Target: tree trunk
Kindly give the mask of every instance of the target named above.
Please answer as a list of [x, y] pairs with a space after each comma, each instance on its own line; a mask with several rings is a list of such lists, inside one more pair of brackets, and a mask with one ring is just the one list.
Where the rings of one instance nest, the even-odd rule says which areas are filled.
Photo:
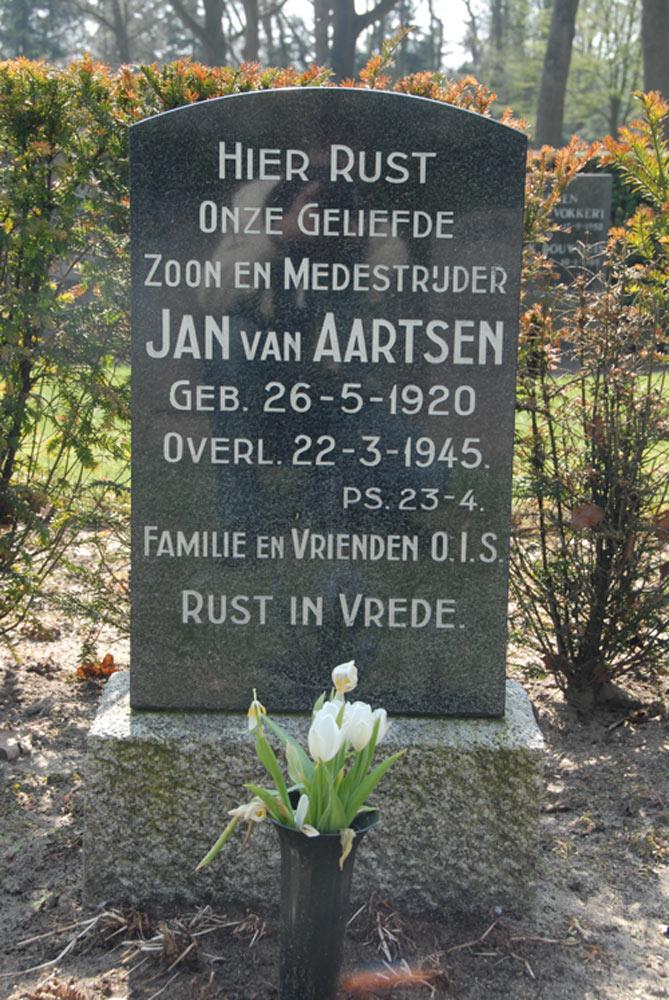
[[491, 51], [490, 78], [490, 85], [493, 90], [500, 91], [505, 85], [505, 71], [507, 52], [506, 44], [507, 36], [507, 8], [503, 0], [491, 0], [490, 19], [490, 34], [489, 38]]
[[642, 0], [642, 37], [644, 80], [644, 91], [658, 91], [669, 100], [669, 0]]
[[258, 0], [243, 0], [243, 4], [245, 15], [245, 29], [243, 53], [243, 57], [245, 62], [258, 61], [259, 57], [259, 21]]
[[540, 147], [546, 145], [558, 147], [563, 144], [563, 134], [564, 102], [572, 48], [578, 4], [578, 0], [554, 0], [537, 107], [537, 120], [535, 136], [535, 146]]
[[492, 46], [498, 51], [503, 51], [506, 33], [506, 6], [503, 0], [491, 0], [490, 23], [490, 38]]
[[8, 32], [11, 36], [10, 51], [7, 56], [15, 57], [36, 58], [35, 54], [31, 44], [30, 13], [28, 5], [25, 0], [13, 1], [9, 6], [8, 10], [5, 15], [9, 28]]
[[468, 15], [467, 28], [465, 39], [465, 44], [469, 49], [473, 71], [476, 76], [481, 58], [481, 46], [479, 36], [479, 29], [478, 14], [477, 10], [473, 8], [471, 0], [464, 0]]
[[356, 27], [356, 17], [354, 0], [335, 0], [333, 7], [334, 16], [333, 21], [333, 38], [331, 56], [331, 66], [338, 81], [355, 76], [355, 47], [358, 34]]
[[381, 19], [395, 7], [399, 0], [382, 0], [372, 9], [362, 14], [356, 14], [354, 0], [332, 0], [331, 5], [334, 13], [333, 24], [333, 37], [330, 64], [338, 81], [355, 76], [355, 49], [357, 39], [361, 32]]
[[442, 54], [444, 42], [444, 27], [443, 23], [436, 15], [434, 9], [434, 0], [428, 0], [428, 4], [430, 19], [429, 41], [430, 49], [430, 60], [429, 69], [435, 72], [440, 70], [442, 63]]
[[204, 33], [201, 39], [204, 49], [206, 61], [211, 66], [225, 65], [227, 58], [227, 44], [223, 30], [222, 19], [224, 5], [222, 0], [204, 0], [205, 20]]
[[205, 17], [204, 24], [195, 18], [181, 0], [170, 0], [172, 7], [177, 15], [202, 48], [204, 61], [208, 64], [214, 66], [225, 65], [227, 57], [227, 46], [222, 24], [223, 0], [204, 0]]
[[127, 10], [121, 10], [121, 6], [118, 0], [113, 0], [112, 6], [113, 10], [113, 27], [117, 53], [120, 64], [128, 64], [131, 62], [130, 41], [128, 33]]
[[316, 62], [320, 65], [325, 65], [329, 59], [329, 26], [331, 6], [329, 0], [314, 0], [314, 28], [315, 56]]

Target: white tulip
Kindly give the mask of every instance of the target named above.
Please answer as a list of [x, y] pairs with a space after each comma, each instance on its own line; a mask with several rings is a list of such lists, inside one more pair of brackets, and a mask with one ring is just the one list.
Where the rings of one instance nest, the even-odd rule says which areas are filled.
[[248, 721], [248, 730], [253, 731], [258, 725], [258, 723], [262, 716], [267, 714], [265, 708], [257, 698], [256, 690], [254, 687], [253, 692], [253, 699], [247, 713]]
[[341, 703], [336, 701], [325, 702], [316, 714], [324, 718], [330, 715], [338, 724], [338, 720], [342, 707]]
[[337, 693], [337, 697], [341, 699], [345, 693], [352, 691], [357, 686], [358, 672], [353, 659], [334, 668], [332, 672], [332, 681]]
[[297, 806], [294, 811], [294, 818], [296, 827], [299, 828], [303, 827], [309, 807], [309, 797], [305, 794], [301, 794]]
[[308, 745], [310, 754], [313, 760], [326, 762], [330, 760], [336, 755], [342, 744], [343, 740], [342, 732], [337, 724], [336, 717], [332, 711], [333, 703], [327, 703], [314, 716], [308, 735]]
[[229, 810], [229, 815], [238, 817], [250, 823], [259, 823], [266, 819], [267, 813], [267, 806], [262, 800], [256, 797], [248, 803], [243, 804], [233, 809]]
[[345, 737], [357, 751], [364, 749], [371, 738], [374, 725], [374, 715], [370, 705], [361, 701], [357, 701], [345, 707], [342, 731]]
[[390, 726], [390, 722], [388, 719], [386, 710], [382, 708], [377, 708], [373, 713], [374, 720], [380, 719], [377, 734], [377, 745], [381, 743], [385, 737]]

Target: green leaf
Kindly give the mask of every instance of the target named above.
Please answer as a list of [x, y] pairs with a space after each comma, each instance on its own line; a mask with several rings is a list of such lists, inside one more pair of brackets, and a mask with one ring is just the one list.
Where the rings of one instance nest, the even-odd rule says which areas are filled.
[[276, 723], [267, 715], [262, 717], [262, 726], [267, 725], [270, 729], [277, 737], [284, 746], [286, 746], [288, 742], [295, 742], [283, 728]]
[[304, 789], [309, 795], [309, 790], [313, 781], [314, 771], [314, 765], [299, 745], [291, 741], [286, 747], [286, 758], [289, 775], [292, 781], [301, 789]]
[[327, 781], [325, 773], [326, 767], [323, 762], [318, 762], [314, 768], [314, 778], [311, 789], [310, 806], [310, 812], [313, 818], [312, 822], [315, 828], [320, 832], [324, 832], [323, 824], [327, 810]]
[[262, 730], [259, 728], [256, 734], [256, 751], [259, 759], [274, 781], [277, 791], [281, 801], [288, 811], [292, 814], [286, 783], [277, 759]]
[[391, 765], [399, 759], [406, 751], [404, 749], [392, 755], [382, 762], [368, 775], [364, 778], [357, 788], [351, 795], [349, 800], [347, 813], [348, 821], [347, 826], [351, 822], [365, 801], [369, 796]]
[[341, 830], [347, 826], [346, 813], [344, 806], [339, 796], [332, 786], [329, 790], [329, 825], [332, 831]]
[[297, 766], [298, 768], [297, 776], [289, 770], [291, 780], [309, 785], [313, 782], [314, 765], [310, 758], [301, 746], [281, 727], [268, 717], [263, 717], [263, 726], [266, 724], [288, 750], [289, 745], [298, 762]]
[[316, 770], [320, 786], [319, 790], [320, 796], [320, 814], [319, 821], [313, 825], [322, 833], [334, 832], [346, 826], [346, 812], [341, 799], [336, 789], [336, 772], [329, 766], [332, 762], [325, 763], [321, 762]]

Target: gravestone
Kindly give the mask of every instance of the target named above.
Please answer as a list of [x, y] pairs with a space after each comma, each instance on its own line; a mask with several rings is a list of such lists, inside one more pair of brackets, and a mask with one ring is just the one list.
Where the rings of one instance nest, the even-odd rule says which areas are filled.
[[[611, 174], [597, 173], [583, 173], [575, 176], [566, 189], [552, 212], [552, 220], [562, 228], [552, 233], [546, 247], [546, 254], [559, 268], [561, 276], [569, 281], [576, 271], [586, 267], [592, 272], [600, 271], [604, 248], [611, 222], [612, 185], [613, 179]], [[579, 244], [584, 244], [585, 256]]]
[[524, 135], [489, 119], [436, 102], [391, 93], [323, 88], [245, 94], [189, 106], [141, 122], [131, 128], [133, 327], [133, 520], [131, 701], [135, 708], [243, 710], [249, 705], [252, 685], [275, 712], [307, 710], [323, 688], [323, 665], [355, 658], [361, 673], [361, 696], [398, 713], [498, 716], [504, 712], [508, 545], [525, 148]]
[[193, 871], [244, 794], [243, 783], [261, 778], [244, 715], [254, 686], [275, 719], [304, 744], [313, 701], [328, 685], [332, 666], [354, 657], [361, 673], [356, 696], [389, 709], [393, 722], [383, 750], [407, 752], [377, 795], [382, 817], [357, 864], [353, 897], [366, 903], [373, 889], [403, 908], [419, 910], [525, 909], [532, 901], [540, 866], [538, 828], [544, 746], [526, 694], [517, 682], [505, 680], [508, 548], [525, 136], [494, 121], [433, 101], [390, 93], [327, 88], [245, 94], [180, 109], [137, 124], [131, 130], [133, 285], [133, 538], [131, 671], [110, 678], [88, 740], [83, 888], [88, 901], [206, 899], [272, 902], [278, 893], [278, 851], [267, 825], [240, 855], [241, 837], [202, 873]]

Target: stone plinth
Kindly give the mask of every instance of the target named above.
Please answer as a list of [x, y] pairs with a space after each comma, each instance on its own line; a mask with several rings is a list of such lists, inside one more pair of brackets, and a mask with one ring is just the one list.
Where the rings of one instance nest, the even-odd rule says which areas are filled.
[[[118, 673], [110, 679], [89, 735], [86, 777], [85, 894], [90, 903], [106, 901], [141, 903], [159, 900], [207, 901], [214, 892], [226, 899], [272, 902], [278, 898], [278, 845], [270, 823], [257, 828], [247, 846], [242, 848], [243, 835], [235, 836], [211, 866], [195, 876], [194, 868], [227, 823], [227, 810], [249, 797], [242, 785], [247, 781], [265, 782], [244, 717], [230, 713], [140, 712], [129, 708], [128, 673]], [[373, 797], [382, 810], [377, 828], [368, 835], [356, 861], [353, 896], [363, 902], [374, 891], [404, 910], [424, 911], [453, 910], [484, 911], [495, 905], [510, 909], [531, 905], [539, 861], [539, 822], [544, 745], [527, 696], [519, 683], [507, 681], [506, 714], [502, 719], [467, 719], [395, 718], [383, 746], [385, 754], [407, 746], [406, 755], [388, 774]], [[276, 717], [276, 721], [304, 742], [308, 725], [306, 717]]]

